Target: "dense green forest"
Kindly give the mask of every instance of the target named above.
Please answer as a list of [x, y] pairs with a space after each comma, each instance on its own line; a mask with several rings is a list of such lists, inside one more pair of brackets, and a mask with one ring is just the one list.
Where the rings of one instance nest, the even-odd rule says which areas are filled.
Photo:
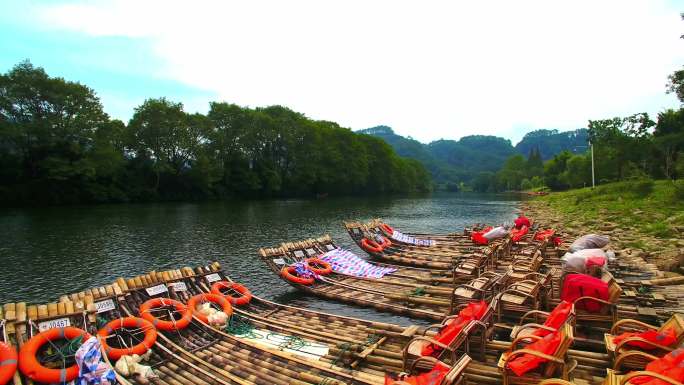
[[[597, 184], [619, 181], [632, 180], [643, 184], [645, 180], [656, 179], [679, 179], [684, 173], [684, 157], [680, 156], [684, 148], [684, 109], [675, 110], [669, 109], [658, 114], [657, 118], [654, 122], [647, 113], [640, 113], [626, 117], [589, 121], [588, 140], [594, 145], [594, 161], [595, 179]], [[545, 186], [553, 190], [563, 190], [591, 186], [592, 182], [591, 167], [591, 151], [575, 154], [565, 150], [543, 164], [538, 151], [532, 150], [526, 160], [522, 155], [515, 155], [507, 159], [502, 169], [495, 173], [480, 174], [473, 185], [475, 190], [482, 191], [525, 190]]]
[[114, 202], [262, 197], [311, 196], [322, 194], [360, 194], [428, 191], [433, 187], [430, 175], [419, 161], [399, 157], [389, 145], [379, 138], [355, 133], [332, 122], [311, 120], [301, 114], [280, 106], [249, 108], [221, 102], [211, 103], [207, 115], [186, 113], [182, 105], [163, 98], [147, 100], [136, 108], [128, 124], [109, 118], [94, 91], [85, 85], [50, 76], [26, 60], [0, 76], [0, 205], [42, 204], [67, 204], [83, 202]]
[[[436, 183], [450, 190], [491, 183], [490, 179], [503, 167], [509, 157], [517, 154], [528, 155], [533, 152], [543, 160], [547, 160], [561, 152], [581, 153], [586, 151], [588, 134], [586, 129], [563, 132], [556, 130], [538, 130], [527, 133], [514, 148], [509, 140], [500, 137], [479, 135], [467, 136], [457, 140], [439, 140], [426, 144], [398, 135], [389, 126], [377, 126], [357, 132], [382, 138], [394, 148], [400, 156], [416, 159], [423, 163], [431, 173]], [[492, 189], [499, 190], [501, 186], [496, 185]], [[518, 161], [525, 158], [516, 157], [514, 161]]]

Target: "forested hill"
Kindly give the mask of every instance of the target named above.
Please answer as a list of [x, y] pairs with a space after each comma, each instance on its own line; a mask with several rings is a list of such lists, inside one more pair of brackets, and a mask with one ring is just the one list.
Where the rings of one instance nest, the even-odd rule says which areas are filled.
[[533, 150], [539, 149], [544, 160], [548, 159], [565, 150], [573, 152], [585, 152], [587, 144], [587, 129], [564, 132], [556, 130], [539, 130], [530, 132], [514, 147], [509, 140], [494, 136], [477, 135], [464, 137], [458, 140], [440, 140], [425, 144], [411, 138], [398, 135], [388, 126], [378, 126], [357, 131], [357, 132], [382, 138], [394, 148], [400, 156], [416, 159], [423, 163], [430, 171], [437, 182], [444, 183], [470, 182], [476, 175], [482, 172], [495, 172], [499, 170], [510, 156], [519, 153], [527, 156]]
[[81, 84], [50, 76], [41, 68], [24, 61], [0, 77], [0, 205], [49, 204], [205, 199], [241, 196], [248, 197], [268, 197], [390, 193], [431, 190], [432, 182], [429, 173], [419, 161], [399, 157], [388, 143], [372, 136], [357, 134], [332, 122], [310, 120], [302, 114], [281, 106], [249, 108], [223, 102], [211, 102], [208, 114], [186, 113], [182, 105], [163, 98], [147, 100], [135, 109], [128, 124], [109, 118], [93, 89]]
[[519, 154], [528, 155], [532, 149], [539, 149], [543, 160], [549, 160], [555, 155], [566, 150], [575, 153], [582, 153], [586, 151], [588, 144], [588, 130], [584, 128], [572, 131], [560, 132], [557, 130], [537, 130], [527, 133], [519, 143], [514, 147]]

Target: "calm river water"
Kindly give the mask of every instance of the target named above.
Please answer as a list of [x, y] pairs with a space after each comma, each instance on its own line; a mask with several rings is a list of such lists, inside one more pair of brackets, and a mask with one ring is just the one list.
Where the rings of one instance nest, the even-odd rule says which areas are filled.
[[473, 223], [499, 223], [513, 218], [518, 196], [437, 193], [429, 196], [405, 198], [332, 198], [320, 200], [287, 200], [269, 201], [111, 205], [0, 210], [0, 303], [23, 301], [38, 303], [56, 300], [60, 295], [110, 283], [117, 277], [135, 275], [152, 270], [161, 270], [183, 266], [197, 266], [217, 259], [233, 279], [246, 285], [256, 294], [272, 300], [336, 313], [373, 319], [406, 323], [409, 319], [381, 314], [369, 309], [360, 309], [300, 294], [268, 269], [255, 255], [259, 247], [277, 245], [282, 242], [329, 234], [341, 246], [350, 248], [362, 256], [367, 255], [354, 245], [342, 225], [343, 220], [366, 220], [376, 217], [382, 218], [399, 230], [407, 232], [453, 232]]

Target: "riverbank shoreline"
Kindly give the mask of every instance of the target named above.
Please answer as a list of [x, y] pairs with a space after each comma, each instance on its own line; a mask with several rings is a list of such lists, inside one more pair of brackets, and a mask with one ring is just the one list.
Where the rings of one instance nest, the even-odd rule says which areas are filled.
[[[616, 204], [598, 204], [590, 202], [581, 202], [586, 207], [578, 214], [578, 208], [569, 209], [563, 205], [569, 196], [578, 191], [553, 193], [545, 197], [537, 197], [521, 202], [519, 208], [522, 213], [547, 227], [559, 229], [565, 242], [570, 242], [579, 236], [591, 233], [605, 234], [611, 238], [610, 247], [615, 251], [618, 258], [627, 259], [634, 263], [643, 263], [644, 268], [655, 272], [658, 278], [665, 277], [680, 276], [684, 265], [684, 243], [680, 226], [671, 226], [677, 232], [667, 237], [659, 237], [644, 231], [644, 227], [660, 225], [663, 220], [660, 216], [642, 216], [644, 223], [629, 223], [629, 218], [622, 216]], [[678, 213], [674, 211], [663, 221], [667, 222]], [[634, 211], [637, 215], [649, 208], [643, 207]], [[616, 196], [616, 201], [622, 202], [622, 196]]]

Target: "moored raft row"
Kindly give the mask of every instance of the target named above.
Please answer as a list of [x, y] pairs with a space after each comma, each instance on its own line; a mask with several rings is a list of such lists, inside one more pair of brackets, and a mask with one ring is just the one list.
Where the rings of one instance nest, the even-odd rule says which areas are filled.
[[[277, 273], [303, 279], [295, 287], [334, 299], [442, 321], [432, 326], [402, 326], [322, 313], [266, 301], [250, 293], [248, 288], [232, 281], [217, 262], [203, 267], [154, 272], [127, 279], [119, 278], [111, 285], [61, 297], [57, 303], [39, 305], [5, 304], [0, 315], [3, 338], [14, 347], [27, 347], [42, 328], [57, 337], [68, 336], [61, 329], [65, 322], [93, 336], [102, 344], [102, 369], [117, 367], [120, 384], [275, 384], [282, 385], [351, 384], [480, 384], [537, 383], [554, 376], [580, 384], [616, 383], [633, 378], [620, 373], [658, 359], [683, 341], [684, 327], [680, 318], [660, 309], [679, 309], [679, 299], [665, 294], [664, 281], [625, 281], [605, 272], [602, 278], [611, 289], [610, 299], [596, 312], [587, 312], [580, 303], [559, 302], [559, 287], [567, 276], [559, 270], [561, 250], [533, 232], [506, 241], [506, 254], [483, 253], [486, 261], [471, 259], [479, 253], [460, 254], [448, 269], [368, 263], [338, 248], [329, 237], [282, 244], [280, 248], [260, 249], [260, 256]], [[56, 354], [38, 351], [43, 365], [72, 366], [79, 353], [74, 349], [84, 341], [72, 337], [68, 343], [55, 345]], [[649, 329], [661, 336], [673, 332], [674, 342], [660, 346], [640, 333], [617, 343], [620, 334]], [[428, 245], [397, 245], [407, 254], [422, 258], [440, 243]], [[12, 375], [11, 384], [33, 383], [24, 371]], [[363, 270], [345, 267], [347, 261], [362, 262]], [[466, 245], [468, 241], [452, 236], [443, 239]], [[408, 377], [392, 381], [400, 371], [408, 371]], [[652, 348], [647, 355], [639, 351], [644, 344]], [[636, 317], [636, 321], [615, 321], [619, 318]], [[653, 327], [638, 321], [652, 321]], [[145, 353], [141, 359], [131, 353]]]

